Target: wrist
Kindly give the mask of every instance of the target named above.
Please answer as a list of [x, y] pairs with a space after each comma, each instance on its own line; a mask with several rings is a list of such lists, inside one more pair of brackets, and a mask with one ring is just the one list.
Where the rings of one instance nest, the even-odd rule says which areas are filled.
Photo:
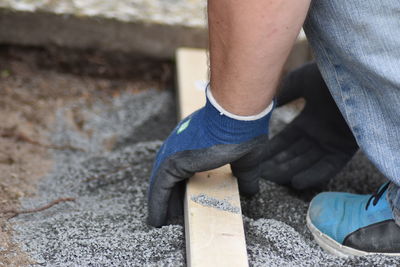
[[245, 116], [234, 114], [228, 111], [221, 106], [214, 97], [212, 93], [211, 88], [210, 86], [207, 86], [206, 93], [207, 100], [211, 103], [212, 106], [220, 112], [220, 114], [236, 120], [245, 121], [252, 121], [260, 119], [269, 114], [273, 109], [274, 105], [274, 101], [273, 101], [263, 110], [259, 113], [254, 115], [246, 116]]
[[221, 86], [217, 85], [216, 87], [212, 87], [210, 83], [207, 88], [210, 89], [206, 92], [211, 92], [212, 97], [218, 104], [222, 109], [228, 113], [243, 117], [250, 117], [261, 113], [270, 106], [273, 100], [273, 95], [270, 94], [267, 89], [262, 92], [256, 93], [250, 93], [254, 91], [251, 85], [248, 87], [244, 88], [238, 85], [235, 86], [235, 88], [225, 88]]
[[265, 109], [261, 113], [250, 116], [240, 116], [229, 112], [220, 106], [213, 96], [209, 86], [206, 91], [207, 101], [204, 111], [204, 120], [207, 131], [217, 138], [221, 139], [221, 142], [232, 143], [239, 143], [244, 142], [261, 135], [268, 135], [269, 129], [269, 122], [274, 106], [273, 102]]

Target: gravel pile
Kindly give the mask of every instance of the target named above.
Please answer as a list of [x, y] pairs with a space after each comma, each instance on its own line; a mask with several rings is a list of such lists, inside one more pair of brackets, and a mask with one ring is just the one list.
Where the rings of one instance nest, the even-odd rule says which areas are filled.
[[[70, 144], [85, 151], [54, 151], [55, 165], [53, 170], [39, 185], [37, 197], [24, 199], [23, 208], [37, 207], [60, 197], [76, 197], [76, 201], [60, 204], [40, 213], [21, 215], [12, 220], [16, 232], [15, 237], [23, 249], [36, 261], [39, 266], [185, 266], [185, 245], [182, 221], [157, 229], [147, 226], [145, 222], [147, 214], [146, 199], [147, 183], [155, 153], [176, 122], [174, 101], [170, 93], [151, 90], [138, 94], [122, 95], [109, 103], [96, 103], [90, 108], [78, 103], [59, 111], [57, 115], [57, 123], [51, 138], [56, 145]], [[340, 258], [327, 254], [316, 245], [305, 225], [305, 218], [308, 202], [317, 192], [306, 192], [300, 193], [262, 180], [260, 193], [253, 198], [242, 200], [249, 258], [251, 266], [331, 266], [348, 265], [365, 266], [378, 265], [397, 266], [398, 260], [380, 256], [372, 257]], [[360, 152], [335, 180], [323, 190], [342, 190], [359, 193], [370, 193], [385, 180]], [[70, 109], [79, 109], [85, 119], [84, 127], [80, 130], [71, 124], [66, 115]], [[284, 125], [278, 111], [272, 124], [275, 132]], [[109, 149], [111, 141], [114, 149]]]

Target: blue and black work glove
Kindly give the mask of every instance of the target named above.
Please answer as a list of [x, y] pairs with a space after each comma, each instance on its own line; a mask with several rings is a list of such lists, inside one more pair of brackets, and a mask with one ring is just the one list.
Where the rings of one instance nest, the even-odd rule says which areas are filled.
[[352, 133], [334, 101], [315, 63], [310, 63], [288, 74], [283, 81], [277, 99], [277, 106], [281, 106], [295, 99], [304, 98], [306, 102], [304, 109], [284, 130], [271, 139], [269, 146], [269, 154], [266, 160], [262, 165], [262, 177], [279, 184], [287, 185], [300, 190], [325, 184], [342, 169], [358, 150], [358, 146]]
[[253, 195], [259, 191], [260, 164], [267, 152], [269, 119], [273, 107], [273, 103], [263, 112], [257, 116], [239, 117], [225, 111], [214, 99], [210, 90], [207, 90], [207, 101], [205, 106], [180, 122], [164, 143], [157, 154], [151, 175], [148, 200], [148, 223], [153, 226], [159, 227], [167, 223], [167, 219], [182, 213], [184, 187], [185, 181], [196, 173], [220, 167], [230, 163], [233, 174], [237, 177], [240, 194]]

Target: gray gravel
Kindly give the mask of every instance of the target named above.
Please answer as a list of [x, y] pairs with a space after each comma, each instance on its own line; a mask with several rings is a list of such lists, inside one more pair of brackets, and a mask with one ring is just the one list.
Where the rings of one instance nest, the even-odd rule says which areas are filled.
[[[185, 265], [185, 248], [182, 220], [174, 224], [157, 229], [147, 226], [145, 222], [147, 210], [146, 203], [147, 183], [153, 159], [162, 141], [175, 125], [175, 107], [171, 96], [168, 92], [149, 91], [135, 95], [124, 95], [110, 103], [96, 103], [90, 109], [79, 103], [59, 111], [55, 130], [51, 137], [56, 145], [69, 144], [83, 148], [87, 152], [65, 151], [54, 151], [55, 164], [54, 169], [39, 185], [37, 197], [23, 200], [24, 208], [36, 207], [59, 197], [77, 197], [76, 202], [63, 203], [40, 213], [23, 215], [12, 220], [16, 232], [15, 237], [23, 249], [38, 263], [34, 266], [177, 266]], [[381, 256], [348, 258], [340, 258], [327, 254], [316, 245], [305, 225], [305, 218], [308, 202], [317, 192], [297, 192], [262, 180], [260, 193], [253, 198], [242, 200], [249, 258], [251, 266], [384, 266], [398, 266], [398, 260]], [[385, 180], [360, 152], [338, 177], [323, 189], [363, 193], [370, 193]], [[83, 132], [78, 132], [64, 117], [69, 108], [79, 108], [87, 119]], [[275, 132], [284, 125], [278, 111], [272, 124]], [[105, 140], [116, 139], [116, 144], [110, 152], [104, 145]], [[90, 130], [91, 136], [84, 133]]]
[[231, 204], [228, 199], [221, 200], [219, 199], [214, 198], [204, 194], [198, 194], [200, 195], [193, 196], [192, 195], [191, 200], [199, 204], [204, 206], [211, 207], [221, 210], [233, 213], [238, 213], [240, 212], [240, 208]]

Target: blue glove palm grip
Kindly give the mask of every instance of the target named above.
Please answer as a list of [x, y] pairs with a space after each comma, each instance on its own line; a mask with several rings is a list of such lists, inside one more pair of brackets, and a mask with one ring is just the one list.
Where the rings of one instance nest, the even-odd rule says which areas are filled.
[[173, 131], [164, 143], [157, 154], [149, 184], [152, 185], [159, 169], [162, 163], [170, 156], [182, 151], [193, 150], [198, 150], [207, 148], [221, 144], [240, 144], [262, 135], [268, 135], [269, 129], [269, 121], [272, 111], [260, 119], [247, 121], [233, 119], [222, 114], [207, 100], [206, 106], [195, 112], [180, 122]]

